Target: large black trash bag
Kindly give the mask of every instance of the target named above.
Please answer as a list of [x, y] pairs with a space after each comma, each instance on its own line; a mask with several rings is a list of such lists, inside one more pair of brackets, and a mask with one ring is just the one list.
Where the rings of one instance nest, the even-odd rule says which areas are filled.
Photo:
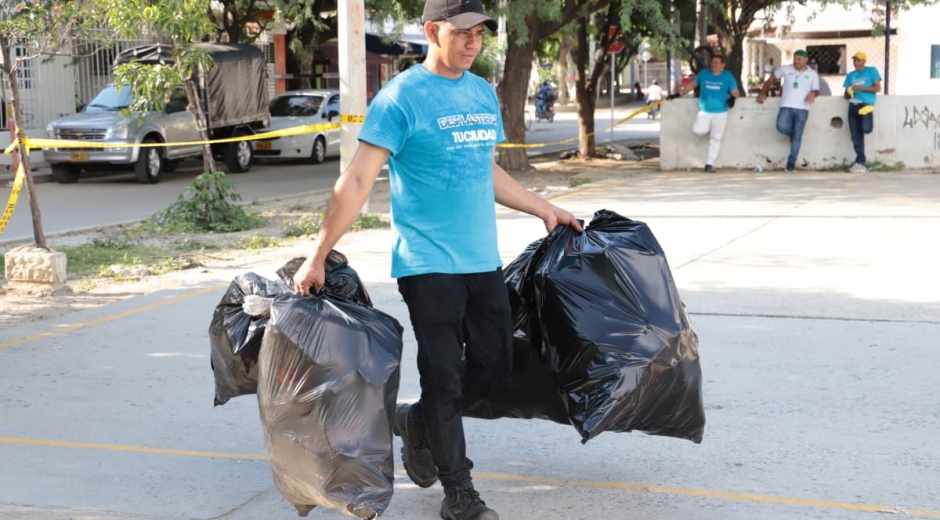
[[282, 494], [304, 516], [316, 505], [332, 507], [359, 518], [373, 518], [386, 510], [392, 496], [394, 473], [392, 446], [392, 424], [398, 390], [402, 347], [402, 327], [395, 319], [375, 309], [326, 294], [322, 296], [281, 295], [274, 300], [259, 359], [258, 401], [266, 448], [275, 483]]
[[531, 279], [534, 270], [533, 259], [540, 258], [544, 249], [544, 240], [529, 245], [525, 251], [503, 271], [508, 291], [515, 333], [513, 340], [513, 368], [509, 380], [498, 385], [491, 394], [483, 396], [469, 395], [465, 396], [464, 416], [485, 419], [507, 418], [546, 419], [563, 424], [569, 424], [565, 400], [554, 375], [551, 360], [542, 349], [541, 337], [534, 305], [534, 286]]
[[253, 295], [269, 298], [292, 291], [291, 287], [281, 282], [269, 280], [254, 273], [247, 273], [237, 276], [233, 280], [215, 309], [209, 329], [210, 349], [210, 363], [215, 377], [215, 395], [214, 402], [216, 406], [224, 404], [230, 399], [236, 396], [255, 393], [257, 385], [257, 359], [268, 316], [250, 316], [242, 309], [246, 296]]
[[[234, 279], [215, 310], [209, 330], [211, 352], [210, 357], [215, 379], [215, 406], [225, 404], [228, 400], [239, 395], [255, 394], [257, 385], [257, 359], [268, 315], [250, 316], [243, 309], [246, 297], [252, 295], [268, 298], [293, 292], [292, 276], [304, 261], [303, 257], [290, 260], [276, 271], [281, 281], [273, 281], [252, 273], [241, 275]], [[325, 261], [326, 273], [323, 291], [371, 307], [372, 303], [356, 272], [348, 264], [346, 257], [340, 252], [332, 250]]]
[[[344, 298], [371, 307], [372, 302], [356, 271], [349, 266], [347, 258], [341, 253], [332, 249], [325, 260], [325, 284], [321, 291], [337, 297]], [[306, 259], [305, 257], [296, 257], [277, 270], [278, 276], [288, 285], [293, 286], [293, 276]]]
[[541, 332], [561, 389], [566, 396], [569, 418], [585, 442], [605, 431], [642, 431], [649, 434], [671, 436], [701, 442], [705, 425], [698, 340], [677, 290], [662, 248], [645, 223], [628, 219], [610, 211], [600, 210], [582, 234], [568, 227], [557, 228], [548, 238], [532, 277]]

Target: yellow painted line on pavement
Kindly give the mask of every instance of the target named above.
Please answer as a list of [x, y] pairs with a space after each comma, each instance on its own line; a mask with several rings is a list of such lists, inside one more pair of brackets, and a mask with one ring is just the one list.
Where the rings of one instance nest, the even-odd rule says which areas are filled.
[[229, 286], [226, 284], [202, 289], [166, 300], [116, 314], [85, 322], [70, 325], [50, 331], [0, 344], [0, 350], [18, 345], [35, 340], [59, 335], [83, 328], [111, 321], [168, 305], [191, 298], [215, 291], [223, 290]]
[[[828, 509], [838, 509], [851, 511], [870, 512], [901, 513], [895, 506], [872, 505], [833, 501], [741, 493], [737, 493], [681, 488], [630, 483], [556, 478], [547, 478], [528, 476], [473, 472], [474, 477], [503, 481], [547, 485], [592, 488], [668, 494], [716, 499], [737, 502], [767, 503]], [[903, 508], [903, 513], [909, 516], [940, 518], [940, 511]]]
[[[763, 503], [824, 509], [836, 509], [849, 511], [868, 512], [900, 513], [915, 517], [940, 518], [940, 511], [900, 508], [890, 506], [764, 495], [715, 491], [620, 482], [538, 477], [522, 475], [475, 472], [474, 477], [499, 481], [552, 486], [603, 489], [676, 495], [714, 499], [733, 502], [752, 503]], [[181, 456], [205, 458], [262, 461], [267, 459], [265, 455], [198, 451], [143, 447], [111, 444], [84, 443], [11, 437], [0, 437], [0, 444], [8, 444], [80, 449]]]

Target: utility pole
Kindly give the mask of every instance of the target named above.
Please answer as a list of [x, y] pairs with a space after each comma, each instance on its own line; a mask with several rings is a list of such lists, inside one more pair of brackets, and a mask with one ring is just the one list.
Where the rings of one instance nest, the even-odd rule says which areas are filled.
[[[339, 63], [341, 128], [340, 159], [340, 172], [346, 171], [356, 150], [359, 133], [366, 110], [366, 65], [364, 0], [343, 0], [338, 3], [338, 53]], [[369, 212], [368, 200], [363, 208], [363, 212]]]
[[891, 0], [886, 0], [885, 23], [885, 44], [884, 85], [884, 94], [886, 95], [890, 94], [889, 86], [890, 84], [890, 65], [891, 43], [891, 19], [892, 11]]

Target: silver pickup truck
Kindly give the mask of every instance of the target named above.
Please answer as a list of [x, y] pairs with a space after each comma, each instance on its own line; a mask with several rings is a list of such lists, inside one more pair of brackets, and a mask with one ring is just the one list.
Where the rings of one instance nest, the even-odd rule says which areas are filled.
[[[53, 121], [46, 128], [47, 136], [55, 139], [84, 140], [123, 146], [78, 148], [54, 148], [44, 150], [44, 158], [51, 166], [54, 179], [61, 183], [76, 183], [83, 172], [133, 169], [139, 183], [159, 183], [163, 172], [172, 172], [182, 159], [200, 157], [204, 151], [201, 145], [172, 146], [172, 143], [194, 142], [200, 139], [193, 114], [188, 111], [185, 90], [181, 85], [173, 91], [163, 110], [137, 114], [127, 114], [125, 109], [131, 104], [130, 88], [107, 85], [79, 113]], [[251, 135], [270, 124], [264, 55], [260, 49], [249, 45], [198, 42], [197, 46], [213, 57], [214, 66], [194, 78], [211, 140]], [[253, 148], [249, 140], [211, 146], [214, 157], [225, 162], [228, 171], [234, 173], [249, 171], [253, 161]], [[127, 50], [117, 57], [116, 64], [134, 61], [145, 63], [159, 63], [173, 60], [171, 52], [167, 45], [151, 45]], [[143, 143], [168, 143], [167, 147], [138, 147]]]

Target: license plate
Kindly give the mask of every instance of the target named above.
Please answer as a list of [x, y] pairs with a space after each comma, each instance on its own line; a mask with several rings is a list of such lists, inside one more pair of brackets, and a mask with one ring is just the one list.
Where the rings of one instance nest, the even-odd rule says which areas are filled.
[[272, 143], [270, 142], [264, 141], [260, 141], [256, 143], [256, 150], [265, 151], [270, 151], [272, 148]]
[[88, 162], [90, 158], [89, 157], [89, 151], [70, 151], [70, 158], [72, 162]]

